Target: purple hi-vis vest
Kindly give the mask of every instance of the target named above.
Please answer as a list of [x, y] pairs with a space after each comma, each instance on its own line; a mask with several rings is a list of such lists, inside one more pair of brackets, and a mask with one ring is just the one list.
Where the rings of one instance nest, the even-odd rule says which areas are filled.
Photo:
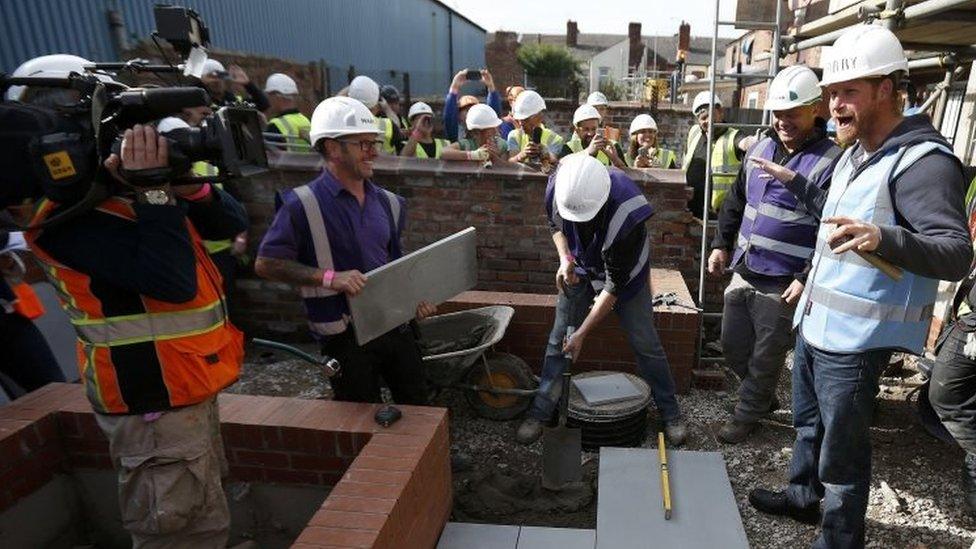
[[[783, 184], [751, 162], [746, 170], [746, 203], [732, 264], [734, 268], [741, 260], [753, 272], [769, 276], [791, 276], [803, 270], [807, 259], [813, 255], [819, 222]], [[785, 166], [822, 188], [830, 178], [832, 164], [842, 149], [825, 137], [791, 158]], [[773, 160], [777, 144], [771, 137], [765, 137], [756, 144], [748, 156], [756, 156], [769, 160]]]
[[[606, 281], [606, 270], [602, 254], [615, 242], [629, 234], [638, 224], [642, 224], [653, 215], [653, 211], [639, 187], [619, 169], [609, 168], [611, 186], [602, 226], [597, 228], [589, 245], [584, 247], [577, 228], [580, 224], [559, 218], [554, 195], [555, 173], [550, 178], [546, 193], [546, 203], [547, 215], [566, 237], [571, 251], [576, 260], [576, 273], [586, 278], [597, 292], [602, 291]], [[647, 282], [650, 265], [650, 243], [646, 238], [637, 263], [630, 271], [627, 284], [617, 293], [617, 300], [625, 301], [635, 295]]]

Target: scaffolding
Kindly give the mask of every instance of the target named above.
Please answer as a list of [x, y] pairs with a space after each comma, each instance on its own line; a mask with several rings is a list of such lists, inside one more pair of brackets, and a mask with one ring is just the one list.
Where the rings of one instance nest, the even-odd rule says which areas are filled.
[[[720, 19], [721, 0], [715, 0], [711, 55], [711, 76], [708, 89], [714, 98], [717, 82], [734, 78], [739, 82], [758, 75], [719, 72], [718, 67], [718, 31], [723, 26], [746, 30], [767, 30], [773, 32], [768, 74], [760, 76], [771, 80], [779, 70], [779, 61], [783, 55], [831, 44], [851, 26], [866, 22], [882, 25], [896, 33], [905, 49], [913, 52], [909, 64], [910, 71], [936, 69], [944, 69], [944, 78], [934, 88], [919, 110], [933, 109], [933, 125], [940, 127], [951, 86], [965, 72], [962, 63], [976, 60], [976, 37], [972, 33], [972, 24], [976, 19], [976, 0], [925, 0], [908, 5], [906, 0], [865, 1], [836, 13], [807, 22], [794, 29], [792, 36], [781, 36], [785, 0], [776, 0], [775, 21], [724, 21]], [[702, 218], [702, 232], [698, 295], [699, 305], [705, 308], [705, 286], [709, 245], [709, 229], [718, 225], [709, 220], [714, 176], [735, 174], [713, 173], [710, 154], [705, 154], [706, 172]], [[723, 127], [752, 128], [769, 128], [771, 113], [764, 110], [761, 124], [716, 123], [710, 116], [706, 138], [706, 151], [712, 151], [714, 129]], [[702, 357], [705, 318], [721, 318], [722, 313], [705, 311], [702, 316], [698, 344], [698, 363], [724, 363], [723, 357]]]

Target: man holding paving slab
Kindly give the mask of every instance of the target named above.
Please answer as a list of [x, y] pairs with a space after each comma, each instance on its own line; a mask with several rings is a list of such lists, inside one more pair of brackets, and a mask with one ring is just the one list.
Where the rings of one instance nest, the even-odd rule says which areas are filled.
[[[428, 393], [419, 350], [411, 326], [404, 324], [361, 346], [355, 340], [346, 296], [355, 297], [369, 283], [364, 273], [402, 257], [400, 240], [406, 216], [405, 199], [371, 182], [379, 132], [373, 116], [361, 102], [345, 97], [332, 97], [319, 104], [311, 119], [310, 139], [312, 146], [324, 159], [325, 169], [316, 179], [305, 185], [281, 193], [278, 198], [278, 211], [261, 244], [254, 270], [261, 277], [299, 286], [313, 336], [321, 342], [323, 353], [340, 361], [341, 373], [331, 380], [337, 401], [380, 402], [380, 377], [388, 384], [395, 402], [405, 404], [427, 404]], [[424, 318], [437, 312], [433, 305], [423, 302], [417, 305], [417, 318]]]

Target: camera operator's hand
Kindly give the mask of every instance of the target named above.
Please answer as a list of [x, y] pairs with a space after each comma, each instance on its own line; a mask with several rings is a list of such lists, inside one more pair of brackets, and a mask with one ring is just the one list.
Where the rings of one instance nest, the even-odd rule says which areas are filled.
[[167, 139], [159, 137], [154, 127], [147, 125], [137, 125], [124, 131], [121, 149], [121, 156], [112, 153], [105, 161], [104, 165], [114, 177], [123, 183], [127, 183], [126, 179], [121, 175], [120, 169], [130, 171], [149, 170], [168, 167], [168, 143]]
[[235, 85], [244, 86], [250, 83], [249, 77], [245, 71], [239, 65], [233, 64], [228, 67], [228, 72], [231, 80]]

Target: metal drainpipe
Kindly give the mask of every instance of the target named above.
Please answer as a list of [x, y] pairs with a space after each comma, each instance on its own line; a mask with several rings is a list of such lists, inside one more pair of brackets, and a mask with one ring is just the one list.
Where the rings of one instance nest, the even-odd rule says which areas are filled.
[[448, 12], [448, 63], [449, 71], [448, 78], [452, 78], [455, 73], [454, 62], [453, 32], [453, 13]]

